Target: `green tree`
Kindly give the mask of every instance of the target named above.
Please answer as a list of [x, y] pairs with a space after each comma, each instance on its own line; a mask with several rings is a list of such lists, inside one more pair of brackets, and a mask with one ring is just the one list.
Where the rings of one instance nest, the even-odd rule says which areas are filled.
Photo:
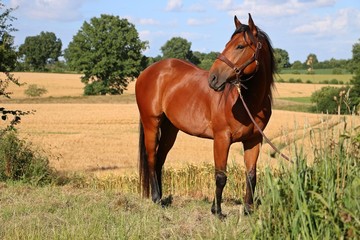
[[351, 84], [353, 84], [353, 86], [351, 89], [350, 96], [353, 106], [358, 113], [360, 110], [360, 40], [359, 38], [359, 42], [353, 45], [352, 54], [352, 61], [351, 59], [352, 70], [354, 74], [353, 78], [351, 80]]
[[302, 61], [296, 60], [298, 61], [294, 61], [294, 63], [293, 63], [291, 68], [295, 70], [299, 70], [304, 69], [304, 67], [303, 63], [300, 62]]
[[65, 52], [64, 56], [69, 66], [75, 70], [83, 72], [82, 82], [86, 84], [84, 94], [89, 95], [122, 94], [128, 85], [140, 72], [143, 68], [145, 59], [141, 52], [147, 48], [147, 42], [141, 41], [135, 26], [126, 19], [121, 19], [117, 16], [107, 15], [103, 14], [99, 18], [95, 17], [88, 22], [84, 22], [81, 28], [73, 38]]
[[219, 52], [202, 53], [197, 51], [196, 51], [193, 53], [195, 57], [199, 59], [199, 64], [196, 64], [201, 68], [207, 70], [209, 70], [219, 54]]
[[355, 71], [359, 68], [360, 64], [360, 40], [359, 38], [358, 42], [353, 45], [352, 52], [352, 58], [349, 64], [348, 65], [348, 69], [351, 73], [355, 73]]
[[[15, 51], [15, 47], [13, 46], [14, 38], [11, 34], [12, 32], [16, 31], [12, 24], [13, 21], [17, 19], [10, 15], [15, 9], [11, 8], [7, 9], [4, 4], [0, 3], [0, 71], [4, 75], [0, 75], [0, 97], [10, 98], [11, 92], [7, 92], [7, 87], [12, 83], [20, 86], [19, 80], [13, 76], [10, 72], [15, 68], [17, 61], [17, 56]], [[24, 112], [20, 110], [9, 110], [4, 107], [0, 106], [0, 110], [1, 120], [5, 121], [9, 120], [9, 125], [4, 129], [0, 129], [0, 140], [8, 129], [13, 129], [14, 125], [19, 123], [22, 115], [28, 114], [31, 112]]]
[[60, 39], [56, 37], [55, 33], [51, 32], [41, 32], [39, 35], [26, 37], [24, 44], [20, 45], [19, 50], [19, 54], [21, 58], [23, 58], [25, 66], [32, 70], [42, 71], [45, 70], [46, 65], [52, 63], [57, 62], [61, 54], [62, 43]]
[[191, 49], [191, 42], [190, 42], [183, 38], [179, 37], [174, 37], [169, 40], [162, 46], [160, 50], [161, 50], [163, 54], [163, 58], [175, 58], [184, 60], [189, 61], [197, 65], [198, 64], [200, 63], [198, 58], [194, 55]]
[[277, 66], [277, 69], [280, 73], [281, 69], [286, 68], [290, 66], [289, 57], [289, 55], [287, 51], [279, 48], [275, 48], [274, 50], [274, 54]]

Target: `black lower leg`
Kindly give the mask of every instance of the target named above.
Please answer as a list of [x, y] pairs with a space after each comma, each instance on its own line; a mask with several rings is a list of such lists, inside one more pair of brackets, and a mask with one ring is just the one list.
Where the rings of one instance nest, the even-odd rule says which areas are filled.
[[150, 179], [151, 189], [151, 193], [153, 202], [157, 203], [160, 202], [161, 198], [161, 195], [158, 181], [157, 174], [155, 173], [153, 174], [151, 174]]
[[253, 206], [253, 201], [254, 203], [253, 197], [256, 185], [256, 171], [257, 170], [253, 169], [246, 173], [246, 193], [244, 201], [245, 205], [245, 214], [249, 214], [252, 212]]
[[225, 173], [221, 171], [216, 171], [215, 175], [216, 183], [216, 187], [215, 196], [211, 210], [213, 214], [219, 215], [220, 216], [224, 216], [222, 213], [221, 207], [222, 197], [222, 193], [225, 186], [226, 185], [227, 177]]

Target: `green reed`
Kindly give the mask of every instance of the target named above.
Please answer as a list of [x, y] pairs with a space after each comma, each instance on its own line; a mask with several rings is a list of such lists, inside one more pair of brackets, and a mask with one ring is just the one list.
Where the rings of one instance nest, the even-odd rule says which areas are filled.
[[258, 194], [262, 204], [256, 213], [258, 222], [252, 225], [255, 233], [254, 238], [271, 239], [327, 239], [360, 238], [360, 160], [357, 148], [360, 143], [360, 130], [353, 127], [348, 130], [346, 121], [342, 120], [338, 123], [344, 126], [339, 135], [336, 128], [329, 128], [328, 131], [321, 130], [311, 135], [315, 160], [312, 165], [307, 165], [306, 156], [299, 148], [294, 166], [290, 167], [281, 166], [277, 171], [266, 169], [264, 173], [264, 178], [258, 190]]

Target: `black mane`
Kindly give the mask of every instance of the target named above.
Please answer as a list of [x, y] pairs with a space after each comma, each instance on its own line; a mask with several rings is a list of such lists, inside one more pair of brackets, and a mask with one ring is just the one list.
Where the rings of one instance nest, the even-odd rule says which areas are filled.
[[245, 32], [250, 30], [249, 26], [244, 24], [243, 23], [240, 27], [235, 30], [231, 37], [231, 38], [235, 35], [239, 33]]

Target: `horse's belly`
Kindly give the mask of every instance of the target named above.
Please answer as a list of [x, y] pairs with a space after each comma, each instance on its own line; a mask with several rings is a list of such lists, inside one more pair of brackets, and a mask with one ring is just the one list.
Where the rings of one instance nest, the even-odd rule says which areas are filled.
[[182, 108], [181, 106], [175, 107], [173, 104], [171, 108], [164, 109], [165, 114], [167, 117], [173, 124], [176, 127], [180, 130], [190, 135], [206, 138], [212, 138], [213, 134], [212, 132], [211, 123], [208, 119], [204, 111], [203, 111], [198, 107], [196, 110], [190, 107], [184, 107], [184, 103]]

